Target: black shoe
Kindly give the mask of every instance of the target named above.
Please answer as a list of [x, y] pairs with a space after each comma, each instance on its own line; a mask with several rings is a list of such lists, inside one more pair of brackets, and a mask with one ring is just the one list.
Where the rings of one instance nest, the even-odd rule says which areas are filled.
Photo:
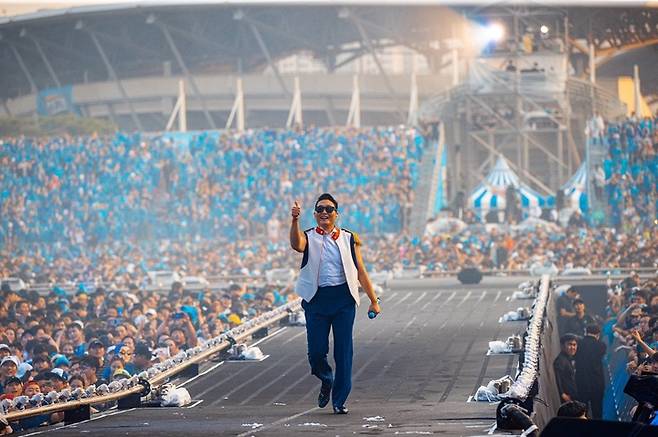
[[328, 384], [323, 383], [318, 397], [318, 405], [321, 409], [322, 408], [326, 407], [330, 399], [330, 397], [332, 386]]
[[336, 407], [334, 405], [333, 411], [334, 409], [334, 414], [348, 414], [349, 410], [344, 406]]

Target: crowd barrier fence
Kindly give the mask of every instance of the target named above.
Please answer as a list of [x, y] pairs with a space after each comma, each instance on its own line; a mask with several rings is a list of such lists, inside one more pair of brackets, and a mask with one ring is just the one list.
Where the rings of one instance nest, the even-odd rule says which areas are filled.
[[560, 404], [560, 400], [554, 375], [552, 363], [559, 352], [559, 343], [555, 313], [555, 297], [553, 291], [554, 286], [549, 275], [543, 275], [540, 280], [538, 293], [533, 305], [532, 315], [528, 323], [524, 344], [524, 349], [519, 361], [520, 371], [505, 398], [516, 400], [526, 407], [531, 407], [535, 414], [534, 422], [541, 430], [554, 417]]
[[540, 347], [541, 351], [539, 363], [538, 388], [538, 393], [535, 399], [534, 408], [537, 415], [536, 423], [542, 430], [547, 424], [556, 414], [561, 402], [553, 369], [553, 362], [559, 353], [560, 349], [559, 336], [557, 328], [557, 319], [556, 300], [557, 296], [554, 292], [554, 283], [549, 286], [546, 306], [546, 310], [544, 314], [544, 321], [540, 335]]
[[[230, 283], [237, 282], [266, 280], [266, 275], [214, 275], [207, 278], [209, 285], [199, 284], [185, 285], [186, 289], [194, 290], [207, 289], [214, 291], [225, 287]], [[425, 270], [423, 266], [411, 266], [404, 269], [398, 278], [394, 275], [393, 279], [413, 279], [443, 277], [456, 277], [460, 270], [447, 270], [443, 271]], [[605, 276], [609, 274], [613, 277], [618, 278], [624, 277], [633, 271], [637, 272], [641, 275], [652, 275], [657, 272], [655, 268], [645, 267], [636, 268], [624, 267], [622, 268], [598, 268], [590, 269], [592, 276]], [[75, 284], [65, 283], [37, 283], [28, 288], [47, 295], [54, 287], [59, 287], [68, 292], [75, 292], [77, 288]], [[503, 269], [487, 269], [479, 271], [485, 276], [533, 276], [529, 269], [517, 269], [513, 270]], [[103, 287], [109, 291], [113, 291], [116, 284], [109, 282], [101, 282], [93, 285], [97, 287]], [[166, 287], [149, 286], [147, 290], [159, 292], [166, 292], [170, 289]]]

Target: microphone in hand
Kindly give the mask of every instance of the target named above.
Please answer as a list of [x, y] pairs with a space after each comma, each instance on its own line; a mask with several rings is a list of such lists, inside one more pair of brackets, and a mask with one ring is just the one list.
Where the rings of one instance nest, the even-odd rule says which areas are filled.
[[[379, 313], [374, 310], [371, 305], [371, 309], [368, 311], [368, 315], [369, 319], [374, 319], [378, 314]], [[379, 304], [381, 301], [379, 297], [377, 299], [377, 306], [379, 306]]]

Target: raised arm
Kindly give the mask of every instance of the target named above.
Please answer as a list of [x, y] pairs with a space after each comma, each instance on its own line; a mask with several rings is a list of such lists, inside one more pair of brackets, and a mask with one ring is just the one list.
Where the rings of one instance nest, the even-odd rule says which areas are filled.
[[634, 304], [629, 305], [629, 307], [618, 316], [617, 321], [615, 325], [623, 329], [624, 324], [626, 319], [633, 309], [637, 308], [640, 306], [636, 303], [632, 303]]
[[650, 356], [651, 356], [657, 351], [655, 351], [648, 345], [643, 341], [639, 331], [635, 330], [632, 330], [631, 333], [632, 336], [644, 351], [645, 352]]
[[290, 231], [290, 242], [292, 249], [298, 252], [304, 252], [306, 245], [306, 239], [300, 229], [299, 222], [299, 217], [301, 210], [301, 208], [298, 201], [295, 201], [291, 210], [292, 217]]

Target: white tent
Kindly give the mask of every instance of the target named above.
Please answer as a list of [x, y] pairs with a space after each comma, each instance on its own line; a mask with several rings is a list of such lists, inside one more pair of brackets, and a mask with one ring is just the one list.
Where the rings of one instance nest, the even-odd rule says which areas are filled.
[[521, 207], [525, 209], [538, 206], [541, 207], [547, 204], [547, 200], [534, 190], [521, 182], [519, 178], [509, 166], [505, 158], [501, 155], [493, 168], [483, 181], [474, 189], [469, 198], [469, 205], [484, 212], [493, 209], [503, 210], [505, 207], [505, 194], [507, 187], [511, 186], [515, 188], [521, 197]]

